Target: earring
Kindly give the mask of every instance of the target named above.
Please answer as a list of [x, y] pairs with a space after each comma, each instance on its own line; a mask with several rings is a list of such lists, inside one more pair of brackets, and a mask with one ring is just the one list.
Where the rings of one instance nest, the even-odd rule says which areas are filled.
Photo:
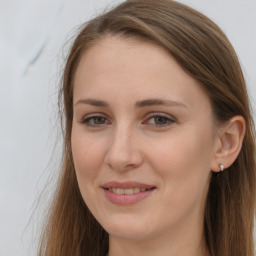
[[224, 165], [220, 163], [218, 166], [219, 166], [221, 173], [224, 169]]

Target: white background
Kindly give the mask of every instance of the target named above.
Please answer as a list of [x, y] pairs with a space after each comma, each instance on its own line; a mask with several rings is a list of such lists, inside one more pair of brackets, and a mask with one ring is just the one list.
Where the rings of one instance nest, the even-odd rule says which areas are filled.
[[[21, 256], [36, 255], [32, 248], [36, 242], [38, 232], [35, 228], [41, 220], [39, 210], [30, 221], [39, 193], [45, 185], [47, 177], [57, 171], [60, 153], [59, 147], [53, 154], [53, 148], [56, 143], [57, 101], [57, 88], [65, 54], [68, 47], [68, 39], [74, 35], [79, 25], [94, 16], [106, 7], [119, 1], [101, 0], [0, 0], [0, 256]], [[226, 33], [236, 50], [241, 62], [249, 88], [250, 94], [255, 109], [256, 95], [255, 87], [256, 80], [256, 0], [179, 0], [201, 11], [215, 21]], [[42, 209], [42, 202], [37, 209]]]

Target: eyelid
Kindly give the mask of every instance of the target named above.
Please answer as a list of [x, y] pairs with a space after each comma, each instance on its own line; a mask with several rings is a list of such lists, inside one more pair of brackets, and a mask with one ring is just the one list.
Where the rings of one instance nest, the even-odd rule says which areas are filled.
[[81, 120], [82, 121], [87, 118], [92, 117], [96, 117], [100, 116], [101, 117], [108, 118], [106, 115], [106, 114], [99, 112], [95, 112], [93, 113], [87, 114], [82, 117]]
[[164, 117], [170, 119], [174, 121], [177, 121], [175, 117], [169, 114], [167, 114], [163, 112], [152, 112], [148, 114], [147, 114], [146, 118], [149, 118], [157, 116]]

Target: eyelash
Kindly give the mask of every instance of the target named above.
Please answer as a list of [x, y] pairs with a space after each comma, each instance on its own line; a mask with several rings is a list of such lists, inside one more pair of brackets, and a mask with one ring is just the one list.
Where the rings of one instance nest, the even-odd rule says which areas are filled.
[[100, 124], [90, 124], [90, 122], [94, 120], [95, 122], [96, 118], [101, 118], [105, 120], [106, 122], [107, 118], [99, 114], [99, 115], [94, 114], [89, 116], [88, 116], [81, 121], [82, 124], [84, 124], [89, 127], [99, 127], [105, 124], [106, 123]]
[[169, 125], [170, 125], [175, 122], [175, 120], [169, 116], [167, 116], [161, 113], [156, 113], [152, 115], [147, 119], [147, 121], [151, 119], [155, 119], [153, 120], [156, 121], [156, 118], [162, 118], [167, 122], [164, 124], [152, 124], [157, 127], [158, 127], [162, 128], [160, 127], [165, 127]]
[[[94, 123], [96, 119], [99, 118], [106, 122], [107, 118], [101, 115], [94, 114], [89, 116], [88, 116], [80, 122], [88, 127], [90, 127], [94, 128], [100, 127], [103, 125], [108, 124], [108, 123], [94, 124], [96, 123], [92, 124], [89, 122], [94, 121]], [[175, 122], [175, 119], [165, 115], [161, 113], [155, 113], [145, 120], [147, 121], [151, 119], [155, 119], [153, 120], [156, 121], [156, 118], [163, 118], [166, 123], [164, 124], [152, 124], [156, 127], [162, 128], [167, 126], [170, 125]]]

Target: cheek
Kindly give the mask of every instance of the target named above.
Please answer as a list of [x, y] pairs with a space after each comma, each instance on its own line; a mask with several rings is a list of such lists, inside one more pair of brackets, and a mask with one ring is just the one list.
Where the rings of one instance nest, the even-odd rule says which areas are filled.
[[105, 145], [98, 141], [91, 138], [87, 136], [84, 136], [78, 132], [74, 131], [72, 132], [71, 143], [74, 164], [78, 181], [80, 187], [83, 190], [87, 188], [86, 184], [93, 184], [94, 183], [100, 169], [100, 167], [104, 158], [103, 153], [102, 145]]
[[189, 215], [197, 216], [201, 216], [204, 210], [205, 202], [208, 190], [210, 177], [211, 141], [209, 133], [203, 135], [199, 132], [194, 132], [190, 128], [189, 131], [178, 133], [159, 143], [155, 143], [154, 149], [151, 153], [151, 165], [155, 171], [161, 178], [160, 200], [157, 209], [157, 215], [162, 217], [163, 221], [159, 224], [155, 223], [157, 225], [169, 223], [170, 224], [184, 222]]
[[[157, 164], [163, 165], [173, 170], [174, 169], [179, 173], [181, 172], [178, 170], [184, 166], [192, 166], [196, 165], [199, 167], [207, 163], [209, 163], [212, 156], [213, 145], [213, 141], [211, 133], [206, 129], [199, 129], [191, 127], [191, 128], [188, 127], [182, 131], [175, 132], [157, 141], [153, 141], [149, 147], [153, 149], [151, 152], [153, 156], [148, 158], [154, 159]], [[189, 172], [189, 168], [185, 170]]]
[[151, 159], [151, 166], [157, 171], [163, 182], [164, 189], [165, 193], [175, 196], [169, 198], [173, 203], [178, 205], [185, 200], [196, 200], [203, 195], [205, 195], [208, 185], [210, 171], [210, 167], [212, 156], [213, 142], [211, 133], [206, 129], [201, 129], [191, 127], [173, 134], [161, 142], [155, 143], [151, 155], [148, 159]]

